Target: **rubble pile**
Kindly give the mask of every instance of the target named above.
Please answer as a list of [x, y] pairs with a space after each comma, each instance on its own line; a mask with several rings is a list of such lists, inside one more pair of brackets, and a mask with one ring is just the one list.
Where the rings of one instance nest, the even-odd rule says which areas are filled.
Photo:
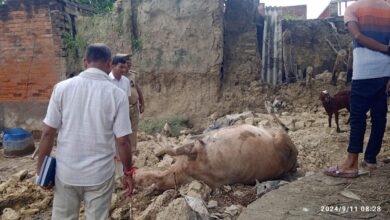
[[[202, 182], [194, 181], [189, 184], [173, 189], [162, 192], [157, 192], [146, 189], [135, 189], [134, 194], [131, 198], [122, 198], [122, 191], [121, 184], [116, 184], [110, 216], [113, 219], [237, 219], [242, 210], [252, 202], [272, 190], [288, 184], [298, 178], [318, 172], [327, 167], [336, 164], [344, 159], [349, 137], [349, 125], [345, 124], [349, 116], [347, 110], [342, 110], [340, 116], [341, 133], [337, 133], [335, 127], [328, 128], [328, 116], [318, 100], [318, 95], [322, 88], [333, 93], [339, 89], [345, 89], [345, 86], [333, 87], [327, 85], [329, 76], [325, 74], [316, 78], [315, 84], [311, 90], [298, 83], [285, 86], [268, 99], [272, 103], [278, 117], [289, 129], [289, 135], [299, 151], [298, 160], [299, 167], [296, 173], [281, 180], [264, 182], [251, 185], [227, 185], [213, 190]], [[33, 170], [19, 172], [6, 180], [0, 180], [0, 211], [1, 219], [44, 219], [51, 215], [52, 197], [52, 191], [45, 191], [35, 186]], [[149, 135], [139, 131], [138, 138], [138, 155], [134, 156], [134, 163], [138, 168], [149, 169], [166, 169], [174, 162], [175, 158], [168, 155], [159, 158], [155, 155], [163, 148], [164, 143], [159, 135]], [[205, 131], [208, 131], [231, 125], [248, 124], [269, 128], [278, 129], [277, 125], [269, 114], [247, 111], [246, 112], [222, 116], [217, 112], [210, 115]], [[202, 134], [197, 130], [186, 129], [180, 132], [180, 137], [168, 137], [164, 138], [172, 147], [177, 147], [185, 143], [187, 138], [191, 137], [193, 133]], [[379, 160], [390, 157], [390, 135], [385, 135]], [[169, 135], [169, 124], [161, 135]], [[387, 129], [390, 129], [390, 114], [388, 118]], [[369, 120], [367, 126], [369, 133], [370, 125]], [[366, 133], [365, 144], [369, 137]]]

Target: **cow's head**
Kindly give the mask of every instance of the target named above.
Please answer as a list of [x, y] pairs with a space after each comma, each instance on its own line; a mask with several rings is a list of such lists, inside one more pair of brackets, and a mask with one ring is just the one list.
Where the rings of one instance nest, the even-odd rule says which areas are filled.
[[320, 99], [322, 103], [329, 103], [330, 101], [330, 97], [331, 99], [330, 95], [327, 90], [325, 90], [321, 92], [319, 96], [319, 101]]

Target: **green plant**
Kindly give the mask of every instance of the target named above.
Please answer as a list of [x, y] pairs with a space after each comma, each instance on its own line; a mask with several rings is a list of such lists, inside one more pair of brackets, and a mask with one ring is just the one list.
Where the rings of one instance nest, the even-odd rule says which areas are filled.
[[110, 12], [113, 8], [113, 7], [115, 0], [77, 0], [77, 2], [88, 5], [95, 9], [99, 12]]
[[131, 40], [132, 46], [132, 50], [135, 52], [140, 52], [142, 49], [142, 43], [141, 39], [137, 38], [134, 38], [134, 36]]
[[78, 35], [74, 36], [73, 35], [69, 33], [65, 33], [62, 38], [68, 54], [70, 56], [76, 59], [81, 57], [84, 52], [84, 50], [87, 45], [87, 41]]
[[302, 18], [304, 17], [293, 14], [287, 14], [283, 16], [283, 19], [286, 20], [297, 20], [304, 19]]
[[180, 130], [191, 127], [190, 123], [189, 123], [188, 119], [183, 118], [183, 117], [176, 116], [174, 117], [162, 119], [153, 119], [145, 120], [140, 123], [140, 130], [153, 135], [161, 132], [166, 122], [170, 127], [172, 132], [172, 136], [177, 137], [180, 135]]

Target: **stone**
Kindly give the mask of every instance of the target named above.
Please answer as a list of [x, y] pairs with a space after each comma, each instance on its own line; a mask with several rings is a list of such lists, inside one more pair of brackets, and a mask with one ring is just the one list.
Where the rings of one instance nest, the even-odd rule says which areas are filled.
[[7, 181], [0, 184], [0, 193], [1, 193], [7, 189], [9, 185], [10, 181]]
[[219, 117], [219, 116], [218, 112], [215, 112], [209, 116], [209, 119], [213, 121], [217, 120]]
[[245, 124], [254, 125], [254, 118], [250, 117], [251, 118], [247, 118], [243, 121], [245, 121]]
[[235, 196], [241, 198], [245, 196], [245, 193], [241, 191], [236, 191], [232, 194]]
[[211, 190], [211, 188], [205, 184], [195, 180], [189, 184], [181, 187], [179, 191], [180, 191], [181, 194], [190, 196], [198, 198], [204, 200], [208, 200], [206, 199], [210, 196]]
[[127, 207], [119, 207], [121, 208], [117, 208], [112, 212], [111, 217], [112, 219], [117, 220], [122, 219], [122, 216], [130, 209]]
[[172, 164], [174, 160], [172, 156], [168, 155], [164, 155], [162, 160], [157, 164], [157, 167], [162, 168], [167, 168]]
[[303, 129], [305, 126], [305, 122], [303, 121], [298, 121], [295, 123], [295, 127], [298, 131], [298, 129]]
[[171, 128], [168, 123], [165, 123], [165, 124], [161, 133], [163, 133], [161, 134], [167, 136], [165, 137], [170, 137], [172, 133]]
[[115, 207], [118, 201], [118, 197], [116, 193], [114, 193], [112, 194], [111, 205], [111, 209]]
[[236, 205], [232, 205], [228, 207], [227, 207], [224, 212], [232, 216], [234, 216], [238, 214], [240, 211], [241, 213], [242, 208]]
[[303, 112], [302, 114], [301, 112], [301, 117], [303, 118], [307, 118], [311, 115], [307, 112]]
[[311, 176], [315, 174], [313, 171], [308, 171], [310, 172], [306, 172], [305, 176]]
[[28, 171], [26, 170], [22, 170], [17, 173], [12, 176], [14, 177], [20, 181], [23, 181], [28, 175]]
[[263, 120], [259, 122], [259, 126], [267, 127], [271, 125], [270, 121], [266, 119], [267, 120]]
[[19, 220], [20, 218], [20, 214], [14, 210], [10, 208], [5, 208], [3, 211], [3, 213], [1, 217], [2, 220]]
[[347, 80], [347, 72], [340, 72], [337, 80], [338, 81], [346, 82]]
[[242, 119], [238, 119], [238, 120], [234, 122], [234, 125], [240, 125], [244, 124], [244, 121]]
[[21, 209], [20, 212], [22, 215], [27, 216], [33, 215], [39, 212], [41, 210], [39, 209]]
[[323, 82], [329, 81], [330, 81], [330, 80], [332, 77], [332, 73], [327, 71], [320, 74], [317, 74], [315, 77], [315, 79], [325, 81]]
[[207, 208], [212, 209], [212, 208], [216, 208], [218, 206], [218, 202], [214, 200], [210, 200], [207, 205]]
[[[189, 134], [191, 133], [191, 130], [189, 129], [182, 129], [184, 130], [180, 130], [179, 134], [180, 132], [180, 135], [184, 135], [184, 136]], [[182, 139], [182, 138], [181, 136], [178, 138]], [[183, 138], [184, 140], [185, 137], [183, 137]]]
[[284, 116], [289, 116], [291, 114], [288, 112], [282, 112], [281, 115]]
[[166, 207], [163, 210], [157, 214], [156, 219], [156, 220], [160, 220], [175, 219], [179, 220], [196, 219], [196, 214], [187, 204], [184, 198], [178, 198], [174, 200]]
[[223, 187], [226, 192], [228, 192], [232, 191], [232, 187], [228, 185], [224, 185]]
[[201, 219], [206, 220], [210, 219], [210, 215], [204, 201], [202, 199], [190, 196], [188, 196], [184, 195], [185, 200], [192, 210], [196, 212], [197, 215], [201, 217]]
[[141, 215], [136, 218], [138, 219], [155, 219], [158, 212], [161, 211], [168, 201], [172, 199], [175, 195], [176, 194], [175, 190], [167, 190], [162, 194], [160, 195], [156, 198], [154, 200], [141, 214]]
[[227, 216], [223, 216], [225, 215], [217, 212], [215, 213], [213, 213], [209, 216], [213, 219], [222, 219]]

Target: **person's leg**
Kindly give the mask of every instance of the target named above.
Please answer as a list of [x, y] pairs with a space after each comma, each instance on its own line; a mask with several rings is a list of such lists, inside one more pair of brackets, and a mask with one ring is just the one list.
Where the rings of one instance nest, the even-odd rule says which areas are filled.
[[55, 181], [54, 194], [53, 208], [52, 213], [52, 220], [79, 220], [79, 213], [81, 198], [81, 188], [76, 186], [71, 186], [63, 183], [56, 177]]
[[108, 219], [109, 211], [111, 206], [111, 202], [114, 183], [114, 176], [102, 184], [95, 186], [84, 187], [85, 190], [84, 193], [85, 212], [86, 220], [104, 220]]
[[369, 109], [369, 101], [365, 93], [367, 90], [367, 82], [364, 80], [353, 80], [352, 83], [350, 101], [350, 137], [348, 149], [347, 148], [348, 153], [347, 158], [344, 163], [340, 166], [340, 170], [344, 172], [356, 172], [358, 169], [358, 155], [363, 152], [363, 144], [366, 127], [366, 114]]
[[382, 79], [378, 79], [378, 83], [377, 87], [379, 88], [378, 93], [373, 96], [371, 100], [371, 108], [370, 110], [372, 127], [370, 136], [368, 144], [365, 153], [364, 160], [368, 163], [372, 164], [376, 164], [376, 158], [380, 151], [385, 130], [386, 126], [387, 118], [386, 120], [387, 112], [387, 101], [386, 86], [388, 79], [383, 77]]
[[130, 116], [131, 120], [132, 132], [129, 136], [131, 145], [132, 152], [136, 154], [137, 154], [137, 134], [139, 118], [139, 112], [138, 107], [134, 106], [136, 107], [131, 106], [133, 107], [130, 107]]

